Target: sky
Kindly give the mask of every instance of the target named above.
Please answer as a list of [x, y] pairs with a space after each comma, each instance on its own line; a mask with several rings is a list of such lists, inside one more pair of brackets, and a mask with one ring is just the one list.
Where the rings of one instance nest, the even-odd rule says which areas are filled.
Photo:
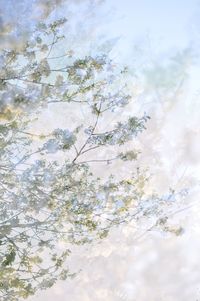
[[[115, 1], [111, 0], [106, 2], [110, 10], [110, 22], [104, 24], [104, 31], [110, 36], [117, 36], [121, 37], [121, 41], [119, 41], [120, 47], [120, 54], [130, 60], [130, 56], [126, 57], [131, 54], [132, 46], [139, 41], [139, 42], [146, 38], [156, 40], [156, 43], [154, 51], [163, 51], [165, 52], [171, 50], [180, 49], [188, 46], [192, 29], [195, 20], [193, 20], [195, 12], [198, 7], [198, 2], [193, 0], [191, 1], [184, 0], [184, 1], [179, 0], [161, 1], [157, 0], [149, 1], [145, 0], [139, 1], [133, 1], [129, 0], [121, 1]], [[117, 46], [119, 52], [119, 45], [118, 47]]]
[[[69, 41], [75, 49], [77, 55], [107, 51], [114, 60], [123, 65], [128, 65], [134, 78], [133, 89], [135, 96], [135, 103], [128, 109], [134, 112], [146, 112], [152, 117], [147, 130], [142, 136], [139, 142], [143, 151], [140, 159], [143, 166], [148, 165], [153, 176], [151, 184], [157, 191], [162, 192], [171, 186], [178, 188], [189, 187], [191, 191], [187, 201], [192, 207], [175, 216], [174, 225], [181, 223], [185, 230], [184, 234], [178, 237], [156, 233], [146, 233], [143, 237], [139, 237], [132, 224], [112, 231], [109, 237], [99, 244], [76, 248], [70, 261], [70, 265], [73, 269], [81, 271], [77, 278], [63, 283], [58, 283], [52, 288], [36, 295], [29, 301], [65, 301], [69, 300], [78, 301], [144, 301], [148, 300], [157, 301], [177, 301], [200, 300], [200, 257], [198, 251], [200, 247], [199, 239], [200, 229], [199, 220], [200, 214], [199, 197], [200, 139], [199, 118], [200, 114], [199, 65], [198, 49], [200, 32], [199, 28], [200, 2], [195, 0], [170, 0], [166, 1], [152, 0], [105, 0], [98, 3], [94, 1], [77, 1], [64, 1], [63, 5], [55, 10], [52, 17], [70, 14], [70, 21], [65, 30]], [[22, 29], [27, 23], [30, 28], [35, 21], [30, 17], [22, 20], [20, 3], [31, 17], [30, 9], [32, 1], [1, 1], [1, 10], [6, 7], [5, 13], [2, 17], [3, 23], [12, 18], [17, 22], [21, 22]], [[58, 118], [52, 113], [50, 119], [52, 123], [58, 122]], [[65, 119], [59, 116], [59, 123], [65, 125]], [[63, 46], [57, 49], [58, 53], [63, 50]], [[36, 124], [37, 130], [42, 124]], [[10, 7], [16, 7], [11, 12]]]

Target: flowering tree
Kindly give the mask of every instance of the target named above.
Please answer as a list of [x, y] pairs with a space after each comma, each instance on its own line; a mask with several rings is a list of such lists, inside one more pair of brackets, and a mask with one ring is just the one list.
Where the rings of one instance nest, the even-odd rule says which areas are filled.
[[[1, 300], [16, 300], [34, 294], [36, 290], [50, 287], [58, 280], [73, 276], [63, 265], [69, 253], [71, 244], [84, 244], [106, 237], [111, 227], [154, 214], [162, 214], [164, 201], [153, 195], [151, 201], [145, 196], [144, 187], [147, 177], [138, 168], [130, 179], [117, 179], [111, 174], [107, 179], [96, 177], [91, 170], [91, 164], [96, 163], [108, 164], [116, 160], [137, 160], [138, 151], [130, 149], [125, 152], [120, 151], [121, 146], [125, 145], [145, 129], [145, 124], [149, 118], [145, 115], [140, 117], [129, 116], [124, 122], [120, 121], [99, 133], [105, 115], [126, 106], [131, 100], [120, 80], [126, 70], [118, 70], [107, 56], [75, 58], [72, 51], [65, 52], [62, 56], [52, 56], [57, 43], [65, 38], [59, 34], [59, 28], [66, 22], [65, 18], [49, 24], [39, 23], [33, 34], [21, 50], [5, 49], [0, 56], [0, 91], [1, 95], [0, 110], [0, 207], [0, 292]], [[56, 128], [47, 134], [37, 134], [30, 131], [34, 119], [40, 112], [53, 107], [57, 103], [65, 106], [66, 113], [85, 107], [87, 111], [89, 124], [75, 124], [66, 129]], [[115, 150], [113, 158], [106, 155], [105, 150], [111, 148]], [[65, 248], [61, 250], [57, 246], [59, 241], [65, 242]], [[62, 57], [62, 67], [56, 67], [56, 62]], [[167, 218], [158, 220], [160, 225], [165, 225]], [[104, 156], [99, 159], [99, 154]]]

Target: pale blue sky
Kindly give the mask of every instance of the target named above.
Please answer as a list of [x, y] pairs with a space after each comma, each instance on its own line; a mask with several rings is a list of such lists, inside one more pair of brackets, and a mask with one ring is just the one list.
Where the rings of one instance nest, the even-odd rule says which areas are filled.
[[173, 51], [187, 47], [189, 44], [193, 35], [194, 28], [197, 24], [197, 11], [199, 8], [199, 1], [195, 0], [187, 1], [189, 0], [170, 0], [166, 1], [154, 0], [151, 1], [147, 0], [127, 0], [119, 1], [109, 0], [105, 6], [104, 5], [105, 10], [109, 8], [110, 9], [109, 20], [102, 27], [108, 37], [115, 37], [120, 36], [121, 38], [117, 44], [118, 51], [122, 57], [129, 59], [131, 54], [133, 43], [141, 42], [148, 39], [152, 40], [155, 51]]

